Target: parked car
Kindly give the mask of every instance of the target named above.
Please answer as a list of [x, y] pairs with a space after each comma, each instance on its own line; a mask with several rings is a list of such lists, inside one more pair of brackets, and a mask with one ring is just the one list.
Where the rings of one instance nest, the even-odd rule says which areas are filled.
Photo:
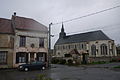
[[32, 62], [27, 64], [23, 64], [18, 66], [18, 70], [24, 71], [35, 70], [36, 69], [43, 70], [47, 67], [46, 66], [45, 62], [41, 62], [35, 61], [36, 62]]

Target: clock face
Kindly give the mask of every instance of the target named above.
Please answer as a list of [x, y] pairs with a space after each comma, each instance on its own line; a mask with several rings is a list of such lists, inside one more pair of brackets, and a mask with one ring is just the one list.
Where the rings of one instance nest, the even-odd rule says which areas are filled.
[[32, 43], [31, 46], [33, 48], [36, 46]]

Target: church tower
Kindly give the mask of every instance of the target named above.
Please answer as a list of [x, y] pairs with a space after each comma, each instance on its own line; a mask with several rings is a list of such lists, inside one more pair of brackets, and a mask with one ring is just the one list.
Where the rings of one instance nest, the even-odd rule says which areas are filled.
[[59, 35], [59, 38], [63, 38], [66, 37], [66, 33], [64, 31], [64, 26], [62, 22], [62, 26], [61, 31]]

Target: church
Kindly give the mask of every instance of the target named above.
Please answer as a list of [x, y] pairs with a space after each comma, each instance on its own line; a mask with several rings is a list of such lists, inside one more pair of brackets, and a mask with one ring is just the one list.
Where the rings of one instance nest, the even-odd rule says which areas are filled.
[[[117, 56], [116, 51], [116, 47], [114, 41], [115, 40], [110, 39], [104, 32], [100, 30], [94, 31], [83, 33], [70, 35], [66, 35], [63, 24], [62, 25], [61, 32], [59, 34], [59, 38], [55, 44], [54, 48], [55, 52], [54, 50], [54, 56], [60, 58], [72, 57], [70, 56], [74, 54], [78, 55], [75, 57], [79, 57], [82, 58], [81, 62], [82, 60], [89, 61], [87, 60], [92, 61], [100, 61], [109, 60], [113, 57]], [[85, 55], [87, 56], [84, 56]]]

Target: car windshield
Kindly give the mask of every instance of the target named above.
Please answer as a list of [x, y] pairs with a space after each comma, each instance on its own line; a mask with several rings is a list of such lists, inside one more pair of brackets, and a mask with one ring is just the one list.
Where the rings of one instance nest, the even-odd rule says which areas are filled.
[[30, 62], [30, 64], [36, 64], [36, 62]]
[[37, 62], [38, 64], [42, 64], [44, 62]]
[[33, 61], [35, 62], [31, 62], [30, 64], [43, 64], [45, 62], [37, 61]]

